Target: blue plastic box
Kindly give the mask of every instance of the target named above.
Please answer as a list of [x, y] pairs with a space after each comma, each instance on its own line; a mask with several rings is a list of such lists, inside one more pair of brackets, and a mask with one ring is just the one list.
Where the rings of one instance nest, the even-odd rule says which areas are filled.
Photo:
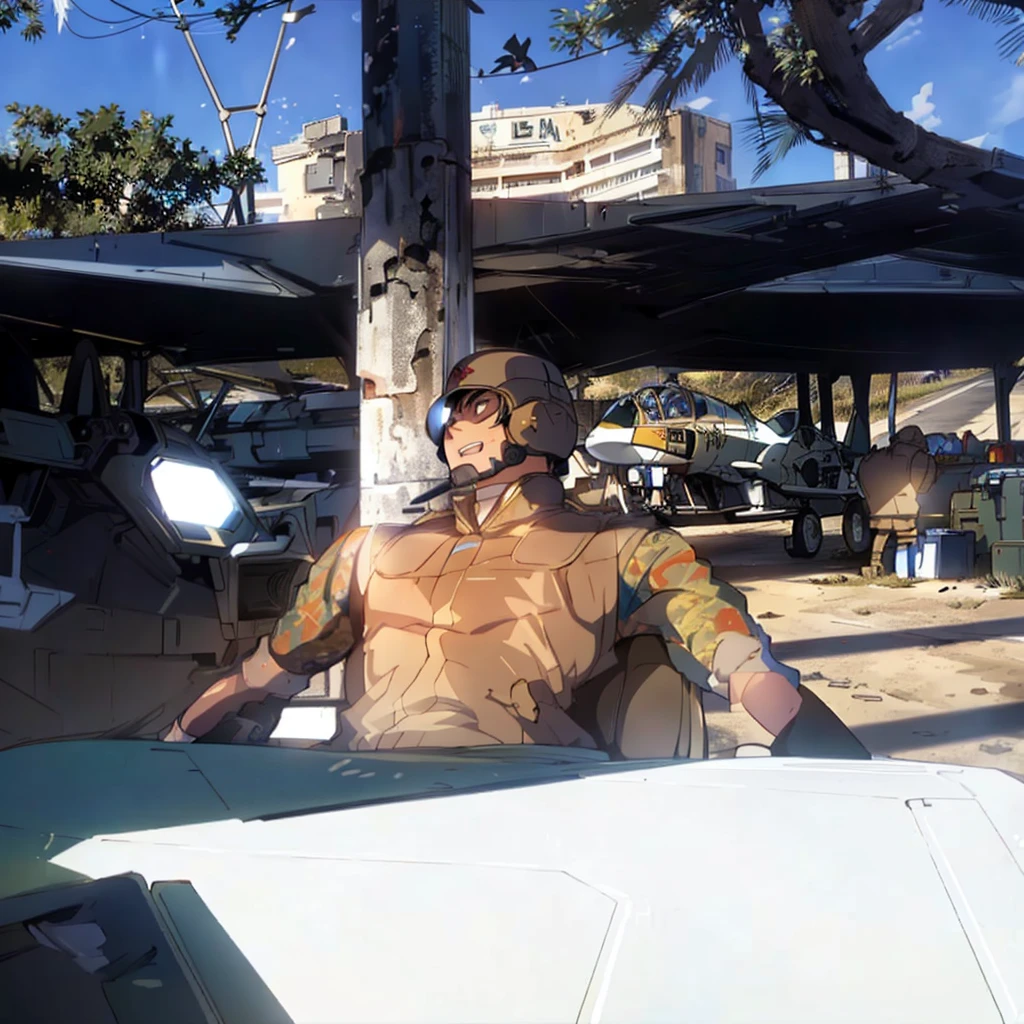
[[921, 549], [920, 542], [914, 544], [898, 547], [895, 554], [895, 574], [901, 578], [915, 578], [921, 558]]
[[919, 556], [916, 565], [916, 575], [922, 578], [943, 579], [956, 579], [972, 577], [975, 571], [975, 534], [970, 531], [958, 531], [943, 529], [934, 529], [926, 531], [918, 543]]

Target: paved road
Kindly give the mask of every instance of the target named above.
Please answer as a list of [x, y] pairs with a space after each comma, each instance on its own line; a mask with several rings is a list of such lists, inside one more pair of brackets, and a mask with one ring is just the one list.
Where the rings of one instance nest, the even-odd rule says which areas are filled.
[[[969, 426], [979, 438], [994, 439], [996, 434], [994, 385], [989, 374], [979, 379], [951, 387], [948, 392], [934, 396], [913, 406], [897, 418], [898, 427], [910, 423], [918, 425], [925, 434], [944, 432], [962, 433]], [[1024, 379], [1011, 391], [1011, 427], [1014, 437], [1021, 438], [1024, 421]], [[884, 443], [887, 435], [887, 426], [873, 424], [873, 434], [882, 433], [874, 439]]]

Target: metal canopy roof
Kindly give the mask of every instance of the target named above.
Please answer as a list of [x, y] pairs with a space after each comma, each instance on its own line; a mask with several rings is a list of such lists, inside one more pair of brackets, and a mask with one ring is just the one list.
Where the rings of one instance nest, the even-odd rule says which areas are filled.
[[[852, 371], [870, 354], [874, 370], [977, 365], [1024, 354], [1017, 332], [1024, 274], [1024, 217], [1018, 212], [956, 211], [939, 191], [897, 180], [860, 179], [613, 204], [498, 200], [474, 201], [476, 328], [480, 342], [532, 347], [550, 354], [565, 368], [605, 371], [654, 363], [713, 368]], [[352, 363], [359, 221], [340, 219], [153, 235], [0, 244], [0, 320], [34, 342], [37, 353], [65, 351], [82, 334], [161, 349], [178, 362], [222, 362], [335, 354]], [[864, 264], [893, 252], [930, 264], [888, 260]]]

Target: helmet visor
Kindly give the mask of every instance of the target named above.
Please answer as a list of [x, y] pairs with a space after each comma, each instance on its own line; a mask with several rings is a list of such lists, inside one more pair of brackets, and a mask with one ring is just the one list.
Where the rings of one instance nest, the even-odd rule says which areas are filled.
[[433, 444], [439, 447], [443, 444], [445, 430], [452, 414], [452, 396], [447, 395], [439, 398], [431, 405], [426, 418], [426, 427], [428, 436]]

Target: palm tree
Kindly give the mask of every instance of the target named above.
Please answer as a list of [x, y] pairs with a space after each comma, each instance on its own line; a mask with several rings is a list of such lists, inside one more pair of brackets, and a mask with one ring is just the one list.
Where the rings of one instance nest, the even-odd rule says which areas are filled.
[[[712, 73], [734, 59], [740, 61], [755, 115], [747, 129], [759, 152], [758, 176], [795, 146], [807, 142], [855, 153], [872, 164], [915, 181], [957, 192], [965, 205], [1015, 205], [1024, 199], [1024, 161], [1000, 151], [986, 151], [929, 132], [889, 106], [865, 68], [865, 58], [904, 22], [921, 11], [925, 0], [881, 0], [865, 15], [865, 3], [846, 0], [589, 0], [582, 10], [556, 10], [552, 46], [576, 56], [617, 43], [628, 43], [635, 59], [612, 99], [612, 111], [627, 103], [644, 83], [652, 85], [644, 110], [645, 120], [657, 121], [683, 97], [702, 87]], [[1009, 27], [1000, 44], [1003, 57], [1024, 50], [1024, 0], [943, 0], [948, 5], [965, 6], [971, 15]]]

